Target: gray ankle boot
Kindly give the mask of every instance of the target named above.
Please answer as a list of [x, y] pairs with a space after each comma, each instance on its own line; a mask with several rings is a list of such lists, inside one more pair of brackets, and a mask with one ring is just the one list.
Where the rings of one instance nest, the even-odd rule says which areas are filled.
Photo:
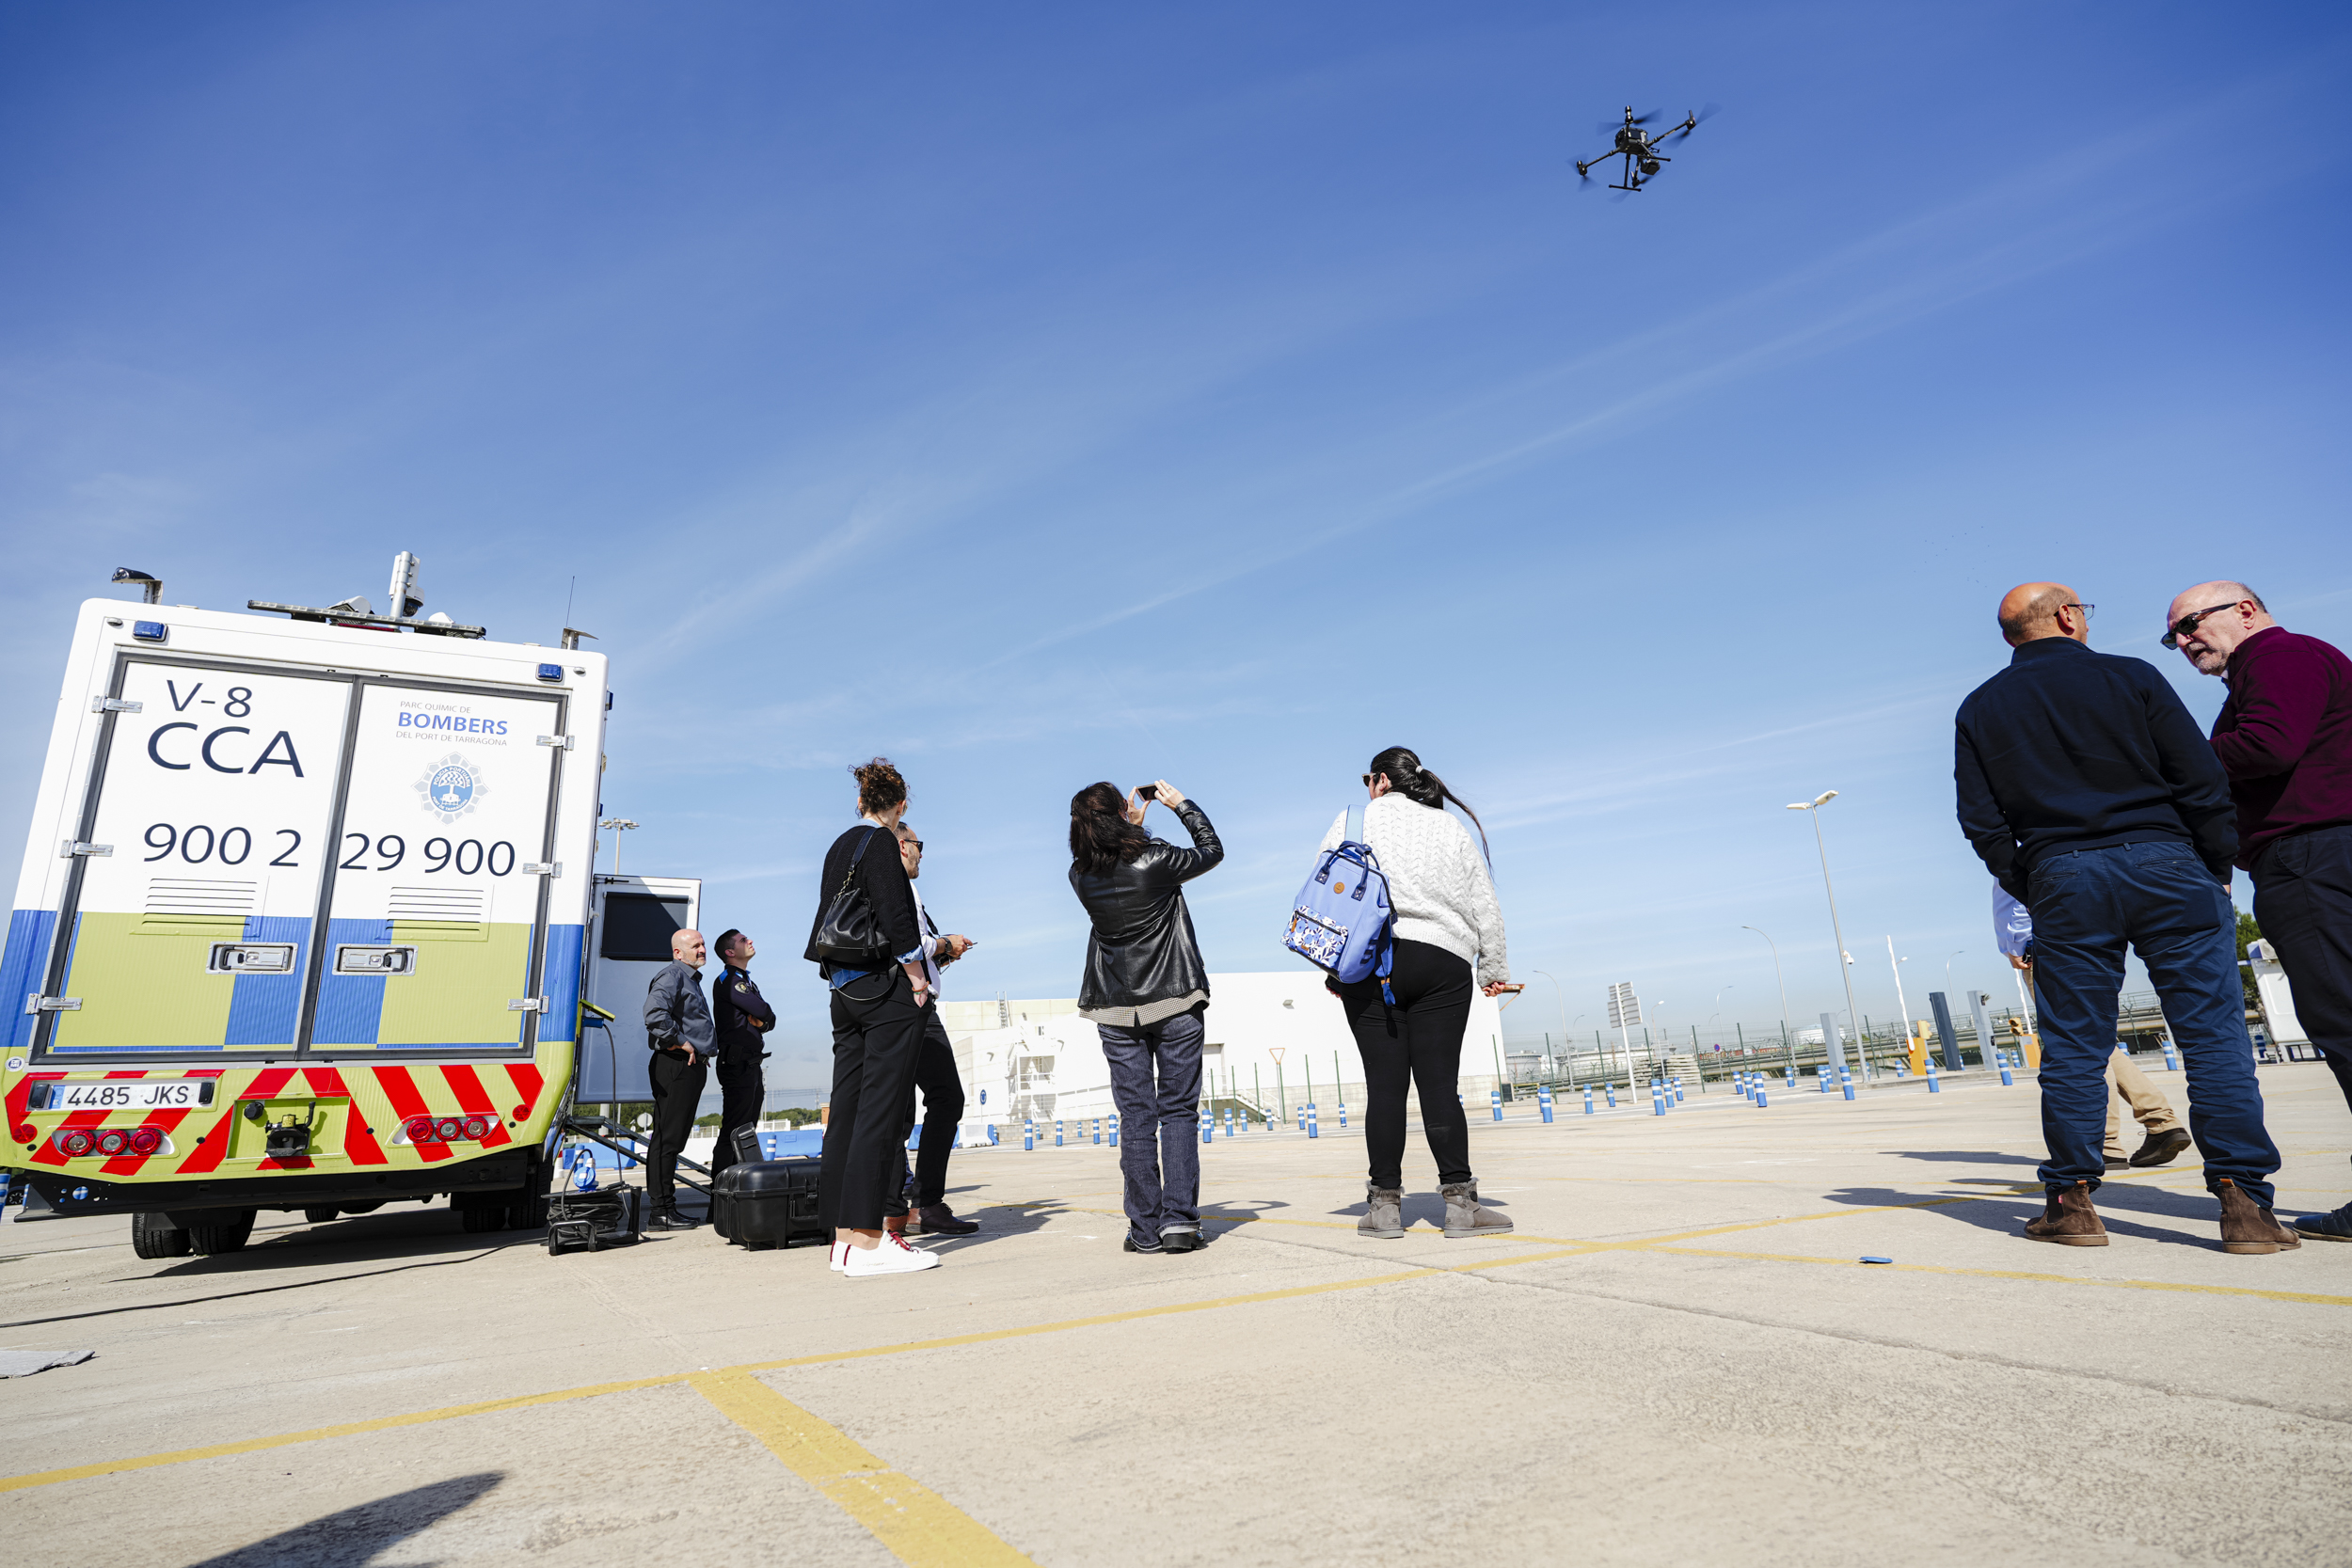
[[1362, 1236], [1391, 1239], [1402, 1237], [1404, 1232], [1401, 1212], [1402, 1192], [1398, 1189], [1384, 1189], [1367, 1183], [1367, 1212], [1359, 1223], [1359, 1233]]
[[1444, 1234], [1448, 1239], [1508, 1233], [1515, 1228], [1511, 1219], [1478, 1205], [1475, 1181], [1440, 1186], [1440, 1193], [1446, 1202]]

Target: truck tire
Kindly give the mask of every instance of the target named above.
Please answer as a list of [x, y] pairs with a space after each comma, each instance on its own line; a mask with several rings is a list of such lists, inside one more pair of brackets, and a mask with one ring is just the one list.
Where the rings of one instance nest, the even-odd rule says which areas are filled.
[[256, 1210], [234, 1211], [236, 1217], [227, 1222], [190, 1225], [184, 1229], [191, 1248], [198, 1256], [213, 1256], [232, 1253], [243, 1249], [246, 1244], [258, 1213]]
[[487, 1232], [504, 1228], [507, 1222], [507, 1209], [503, 1207], [469, 1207], [459, 1209], [464, 1231], [469, 1234]]
[[159, 1212], [141, 1212], [134, 1213], [132, 1238], [135, 1255], [143, 1259], [158, 1259], [186, 1256], [191, 1251], [191, 1239], [187, 1230], [170, 1223], [167, 1215]]
[[322, 1224], [330, 1222], [339, 1217], [341, 1211], [335, 1206], [308, 1207], [302, 1211], [306, 1221], [311, 1224]]
[[509, 1228], [534, 1230], [545, 1227], [548, 1222], [549, 1196], [542, 1194], [518, 1198], [506, 1209], [506, 1224]]

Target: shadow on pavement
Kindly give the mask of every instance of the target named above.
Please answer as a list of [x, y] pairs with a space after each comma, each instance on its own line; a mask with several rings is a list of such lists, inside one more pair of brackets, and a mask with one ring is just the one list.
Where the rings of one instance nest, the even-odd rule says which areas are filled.
[[[2094, 1199], [2106, 1230], [2113, 1236], [2210, 1249], [2217, 1240], [2216, 1206], [2208, 1195], [2173, 1193], [2163, 1189], [2109, 1183], [2100, 1189]], [[2027, 1220], [2041, 1217], [2044, 1205], [2039, 1191], [2028, 1193], [1987, 1193], [1970, 1203], [1915, 1208], [1915, 1212], [1947, 1218], [1982, 1230], [2017, 1235]], [[1919, 1204], [1918, 1193], [1886, 1188], [1846, 1188], [1823, 1194], [1827, 1201], [1864, 1207], [1909, 1207]], [[2138, 1222], [2132, 1214], [2172, 1221], [2170, 1227]], [[2197, 1227], [2186, 1234], [2179, 1227], [2184, 1225]]]
[[469, 1506], [502, 1481], [502, 1472], [481, 1472], [417, 1487], [315, 1518], [277, 1535], [203, 1560], [191, 1568], [326, 1568], [331, 1565], [365, 1564], [391, 1546]]
[[2039, 1165], [2040, 1157], [2005, 1152], [1945, 1150], [1887, 1150], [1883, 1152], [1904, 1158], [1934, 1162], [1979, 1164]]

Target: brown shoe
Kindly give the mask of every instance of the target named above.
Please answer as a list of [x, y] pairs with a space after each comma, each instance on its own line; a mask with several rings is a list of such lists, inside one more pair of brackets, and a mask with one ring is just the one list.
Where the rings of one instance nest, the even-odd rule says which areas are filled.
[[2109, 1238], [2092, 1203], [2088, 1184], [2080, 1181], [2046, 1200], [2045, 1213], [2041, 1219], [2027, 1222], [2023, 1232], [2026, 1239], [2073, 1246], [2107, 1246]]
[[2298, 1248], [2301, 1243], [2296, 1234], [2278, 1222], [2272, 1210], [2258, 1205], [2229, 1179], [2218, 1179], [2215, 1191], [2220, 1204], [2220, 1225], [2223, 1251], [2233, 1254], [2260, 1255]]
[[2162, 1132], [2150, 1133], [2129, 1160], [2134, 1167], [2149, 1167], [2167, 1164], [2190, 1148], [2193, 1141], [2185, 1128], [2175, 1127]]

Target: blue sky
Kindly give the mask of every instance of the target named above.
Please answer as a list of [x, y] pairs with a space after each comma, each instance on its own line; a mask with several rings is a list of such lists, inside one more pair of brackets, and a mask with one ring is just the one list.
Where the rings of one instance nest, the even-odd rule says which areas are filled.
[[[617, 698], [604, 804], [639, 820], [626, 866], [706, 878], [707, 924], [753, 929], [788, 1023], [771, 1085], [821, 1082], [822, 997], [798, 958], [824, 844], [852, 818], [847, 763], [884, 752], [913, 779], [933, 906], [981, 942], [949, 994], [1071, 995], [1085, 927], [1064, 879], [1066, 800], [1087, 782], [1167, 776], [1204, 803], [1231, 851], [1192, 902], [1213, 968], [1279, 968], [1285, 900], [1374, 750], [1408, 743], [1485, 816], [1519, 976], [1545, 970], [1507, 1023], [1592, 1030], [1609, 981], [1630, 977], [1674, 1026], [1777, 1019], [1770, 931], [1800, 1021], [1842, 1000], [1810, 832], [1784, 802], [1838, 788], [1824, 818], [1864, 1012], [1895, 1013], [1883, 937], [1896, 939], [1915, 1015], [1945, 978], [2009, 994], [1992, 954], [1985, 880], [1951, 819], [1949, 713], [2004, 657], [1991, 611], [2010, 582], [2052, 576], [2099, 604], [2094, 645], [2156, 659], [2205, 720], [2222, 694], [2153, 644], [2170, 594], [2208, 577], [2245, 576], [2295, 628], [2352, 643], [2344, 515], [2352, 18], [2334, 6], [995, 7], [125, 5], [0, 9], [0, 519], [8, 546], [0, 824], [25, 819], [72, 609], [120, 563], [163, 575], [174, 603], [379, 595], [394, 549], [421, 555], [430, 605], [511, 639], [553, 641], [566, 605], [612, 657]], [[1626, 102], [1670, 111], [1722, 104], [1649, 192], [1579, 191], [1571, 162]]]

